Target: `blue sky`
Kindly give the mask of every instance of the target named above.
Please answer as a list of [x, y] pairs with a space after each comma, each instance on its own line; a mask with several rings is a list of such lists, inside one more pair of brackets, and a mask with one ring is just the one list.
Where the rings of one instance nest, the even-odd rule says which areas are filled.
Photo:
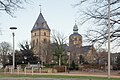
[[[41, 10], [43, 15], [49, 26], [51, 30], [55, 30], [59, 32], [65, 34], [63, 35], [68, 36], [73, 33], [73, 27], [75, 23], [75, 18], [79, 18], [78, 17], [79, 14], [77, 14], [78, 8], [74, 8], [72, 5], [78, 2], [77, 0], [35, 0], [34, 3], [29, 4], [25, 5], [25, 9], [19, 10], [15, 12], [14, 16], [16, 16], [16, 18], [13, 18], [4, 12], [0, 12], [0, 26], [2, 33], [2, 35], [0, 35], [0, 42], [1, 42], [5, 41], [10, 43], [12, 46], [12, 33], [9, 27], [14, 26], [16, 26], [18, 28], [15, 32], [15, 45], [18, 50], [18, 44], [26, 40], [29, 41], [31, 40], [31, 30], [40, 12], [40, 6], [39, 8], [40, 3], [42, 6]], [[79, 27], [79, 32], [80, 34], [84, 34], [84, 32], [87, 26], [85, 25], [78, 25]], [[87, 25], [89, 26], [88, 23]], [[78, 24], [78, 21], [77, 22]]]

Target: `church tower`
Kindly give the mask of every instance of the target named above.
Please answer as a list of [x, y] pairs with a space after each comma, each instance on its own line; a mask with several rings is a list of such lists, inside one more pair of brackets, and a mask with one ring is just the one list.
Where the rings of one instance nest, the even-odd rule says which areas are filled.
[[41, 12], [40, 10], [40, 13], [31, 31], [31, 35], [32, 47], [34, 54], [38, 56], [39, 58], [40, 63], [42, 64], [43, 62], [43, 64], [46, 63], [47, 63], [47, 59], [50, 42], [50, 29]]
[[69, 46], [80, 47], [78, 48], [82, 47], [82, 37], [78, 32], [78, 26], [76, 24], [76, 22], [73, 28], [73, 35], [72, 33], [69, 37]]
[[68, 50], [70, 53], [71, 63], [74, 62], [75, 64], [79, 64], [80, 62], [79, 57], [82, 53], [82, 37], [78, 32], [78, 27], [76, 23], [75, 24], [73, 28], [73, 35], [72, 33], [69, 37], [69, 48], [68, 49], [70, 50]]

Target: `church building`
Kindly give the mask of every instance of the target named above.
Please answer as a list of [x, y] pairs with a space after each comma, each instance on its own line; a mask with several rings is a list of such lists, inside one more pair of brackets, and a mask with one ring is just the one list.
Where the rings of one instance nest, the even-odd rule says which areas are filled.
[[48, 25], [43, 16], [41, 12], [40, 13], [31, 31], [31, 35], [32, 47], [34, 54], [38, 56], [39, 58], [39, 62], [40, 60], [41, 64], [47, 63], [47, 58], [49, 54], [48, 55], [49, 50], [50, 40], [50, 31], [51, 31]]
[[73, 62], [77, 64], [81, 64], [85, 62], [91, 63], [96, 62], [97, 63], [98, 56], [96, 51], [93, 45], [83, 46], [82, 47], [82, 42], [83, 38], [82, 40], [82, 34], [81, 36], [78, 32], [78, 27], [76, 23], [75, 24], [73, 28], [73, 35], [72, 33], [69, 37], [69, 45], [67, 49], [67, 52], [70, 53], [70, 58], [71, 62], [70, 60], [71, 64]]
[[[49, 60], [51, 55], [49, 54], [50, 50], [49, 52], [50, 48], [49, 50], [50, 44], [50, 33], [51, 31], [48, 25], [41, 12], [40, 13], [31, 31], [31, 35], [32, 49], [35, 55], [39, 57], [39, 61], [41, 64], [45, 64], [50, 62], [52, 60]], [[67, 46], [66, 51], [70, 53], [70, 62], [75, 62], [77, 64], [83, 64], [81, 63], [86, 62], [91, 63], [96, 59], [97, 62], [97, 55], [96, 51], [93, 46], [94, 45], [82, 46], [82, 34], [81, 36], [78, 32], [78, 27], [75, 21], [75, 24], [73, 28], [73, 32], [69, 37], [69, 46]], [[84, 58], [84, 61], [83, 60]]]

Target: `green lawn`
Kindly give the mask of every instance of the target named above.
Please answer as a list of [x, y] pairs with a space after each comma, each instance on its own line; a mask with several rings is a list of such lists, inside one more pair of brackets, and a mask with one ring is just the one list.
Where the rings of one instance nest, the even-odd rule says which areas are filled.
[[[17, 75], [13, 74], [15, 75], [11, 74], [7, 75], [3, 74], [0, 74], [0, 78], [76, 78], [85, 79], [98, 80], [108, 80], [107, 78], [95, 77], [91, 77], [87, 76], [89, 77], [83, 76], [71, 76], [57, 75], [25, 75], [27, 76], [23, 75]], [[110, 80], [120, 80], [120, 78], [111, 78]]]

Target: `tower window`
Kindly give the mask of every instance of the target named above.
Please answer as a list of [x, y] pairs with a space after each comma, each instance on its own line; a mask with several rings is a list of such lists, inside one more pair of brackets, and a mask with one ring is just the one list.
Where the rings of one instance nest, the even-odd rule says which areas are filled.
[[46, 36], [46, 32], [44, 32], [44, 36]]
[[76, 41], [77, 41], [77, 38], [73, 39]]
[[36, 41], [36, 46], [38, 43], [38, 38]]
[[46, 43], [47, 41], [48, 40], [44, 39], [43, 42]]
[[36, 32], [35, 35], [36, 37]]
[[43, 22], [42, 25], [43, 26], [45, 27], [46, 26], [46, 22]]

